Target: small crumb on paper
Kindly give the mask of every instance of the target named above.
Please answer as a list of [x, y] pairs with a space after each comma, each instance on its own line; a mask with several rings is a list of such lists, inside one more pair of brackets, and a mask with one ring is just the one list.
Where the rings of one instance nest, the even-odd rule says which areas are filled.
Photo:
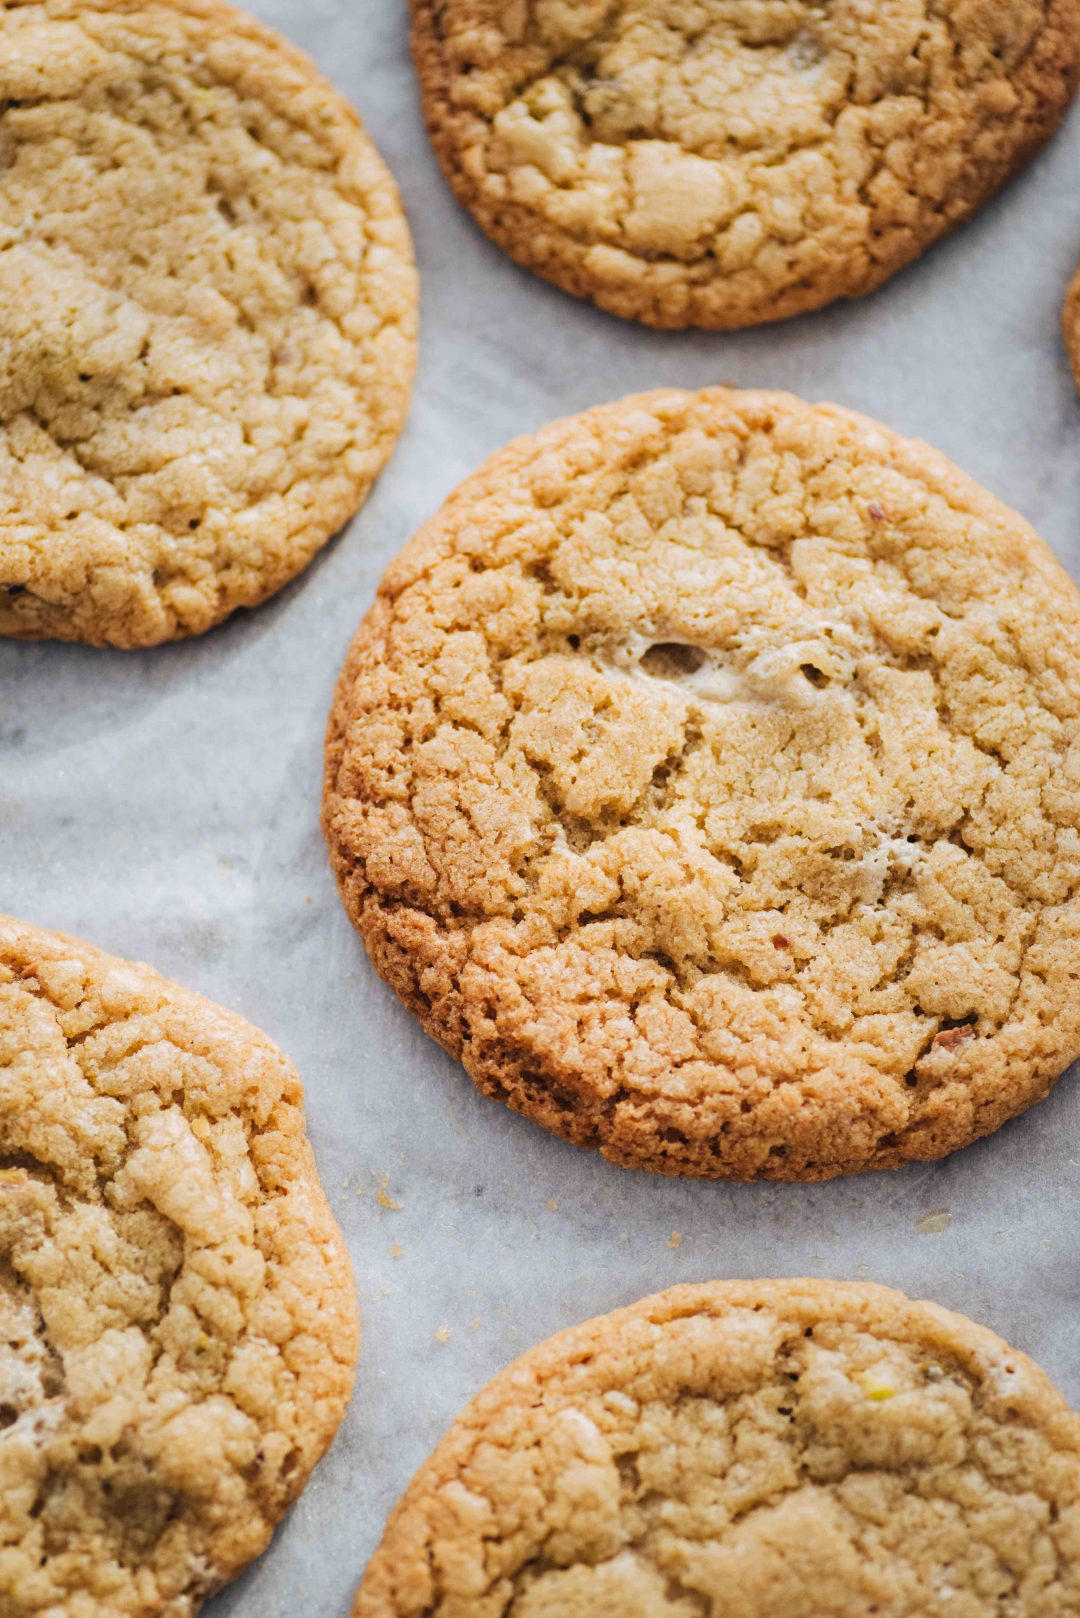
[[396, 1259], [401, 1257], [404, 1250], [402, 1244], [398, 1242], [390, 1243], [388, 1251], [391, 1258]]
[[951, 1226], [952, 1220], [950, 1212], [944, 1208], [930, 1210], [915, 1221], [914, 1229], [918, 1235], [937, 1234], [946, 1230]]
[[436, 1330], [434, 1334], [437, 1340], [441, 1343], [448, 1343], [452, 1334], [451, 1328], [446, 1325], [440, 1325]]
[[558, 1210], [558, 1201], [554, 1198], [548, 1198], [545, 1205], [548, 1211], [553, 1213]]
[[377, 1192], [376, 1200], [379, 1207], [395, 1211], [400, 1211], [404, 1205], [399, 1201], [394, 1199], [388, 1194], [389, 1174], [376, 1175]]
[[673, 1231], [667, 1243], [668, 1248], [673, 1250], [677, 1249], [681, 1246], [683, 1239], [682, 1234], [677, 1231]]

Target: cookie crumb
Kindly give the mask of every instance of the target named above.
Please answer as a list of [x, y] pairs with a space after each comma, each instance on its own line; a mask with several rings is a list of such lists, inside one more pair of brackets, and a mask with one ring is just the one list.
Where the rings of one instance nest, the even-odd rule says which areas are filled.
[[557, 1198], [548, 1198], [545, 1204], [548, 1211], [553, 1213], [557, 1211], [559, 1206]]
[[388, 1251], [391, 1258], [396, 1259], [402, 1256], [404, 1250], [402, 1244], [398, 1242], [394, 1242], [390, 1244]]
[[667, 1242], [668, 1249], [677, 1249], [681, 1246], [683, 1239], [682, 1234], [678, 1231], [673, 1231]]
[[915, 1223], [914, 1228], [917, 1234], [923, 1235], [940, 1233], [948, 1229], [952, 1222], [952, 1217], [949, 1211], [944, 1208], [930, 1210], [919, 1218]]
[[435, 1338], [441, 1343], [445, 1344], [451, 1339], [452, 1331], [450, 1327], [446, 1325], [441, 1325], [434, 1331]]
[[377, 1190], [376, 1199], [378, 1206], [384, 1209], [395, 1211], [400, 1211], [403, 1207], [403, 1203], [395, 1199], [388, 1194], [389, 1174], [376, 1175]]

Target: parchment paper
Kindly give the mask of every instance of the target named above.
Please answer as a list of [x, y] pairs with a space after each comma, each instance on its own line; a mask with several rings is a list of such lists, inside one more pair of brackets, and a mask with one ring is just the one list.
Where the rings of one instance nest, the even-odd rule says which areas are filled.
[[277, 600], [197, 641], [140, 654], [0, 642], [0, 907], [140, 959], [250, 1016], [291, 1054], [306, 1082], [310, 1127], [326, 1188], [352, 1251], [365, 1322], [356, 1396], [338, 1440], [266, 1556], [205, 1611], [212, 1618], [342, 1618], [391, 1505], [467, 1397], [515, 1355], [558, 1329], [680, 1280], [805, 1274], [881, 1280], [972, 1314], [1033, 1355], [1080, 1405], [1076, 1215], [1080, 1086], [1067, 1075], [1044, 1105], [944, 1164], [805, 1187], [696, 1185], [617, 1170], [482, 1099], [376, 978], [337, 901], [317, 823], [322, 735], [334, 678], [385, 564], [456, 483], [510, 437], [562, 414], [648, 386], [736, 381], [848, 404], [934, 444], [1030, 519], [1076, 576], [1080, 569], [1080, 408], [1059, 338], [1060, 301], [1080, 254], [1080, 108], [1045, 154], [977, 219], [871, 298], [777, 326], [727, 336], [652, 333], [597, 313], [515, 267], [474, 229], [442, 183], [423, 130], [406, 42], [404, 0], [259, 0], [254, 9], [308, 49], [359, 109], [404, 191], [422, 273], [422, 354], [410, 424], [375, 492], [352, 526]]

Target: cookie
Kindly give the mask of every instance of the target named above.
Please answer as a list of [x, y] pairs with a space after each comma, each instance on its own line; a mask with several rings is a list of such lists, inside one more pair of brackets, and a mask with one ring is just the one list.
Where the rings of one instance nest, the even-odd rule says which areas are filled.
[[0, 634], [137, 647], [203, 632], [240, 606], [253, 607], [292, 579], [361, 504], [403, 425], [414, 362], [417, 287], [409, 235], [394, 183], [350, 108], [301, 53], [252, 18], [214, 0], [2, 0], [0, 18]]
[[1080, 63], [1079, 0], [1002, 5], [999, 0], [895, 0], [870, 8], [861, 0], [790, 0], [765, 6], [756, 0], [536, 0], [413, 0], [413, 44], [430, 134], [450, 185], [484, 231], [514, 258], [563, 288], [618, 315], [659, 326], [726, 329], [784, 317], [875, 289], [988, 199], [1053, 132], [1075, 91]]
[[473, 1398], [396, 1507], [358, 1593], [352, 1618], [804, 1618], [1055, 1617], [1080, 1611], [1080, 1422], [1037, 1366], [967, 1318], [880, 1286], [799, 1280], [682, 1285], [566, 1332], [527, 1353]]
[[1069, 285], [1063, 311], [1062, 323], [1066, 348], [1074, 378], [1080, 389], [1080, 269], [1078, 269]]
[[939, 1157], [994, 1128], [1042, 1096], [1080, 1048], [1080, 594], [1029, 526], [934, 452], [850, 412], [777, 394], [716, 390], [643, 394], [562, 422], [511, 445], [462, 486], [392, 565], [346, 659], [329, 722], [323, 818], [341, 896], [378, 970], [485, 1093], [616, 1162], [680, 1175], [809, 1179]]
[[347, 1254], [322, 1192], [305, 1132], [300, 1081], [281, 1051], [241, 1018], [161, 978], [147, 967], [111, 957], [81, 942], [0, 917], [0, 1609], [6, 1618], [62, 1613], [74, 1618], [191, 1618], [205, 1598], [260, 1553], [334, 1435], [349, 1396], [357, 1350], [357, 1315]]

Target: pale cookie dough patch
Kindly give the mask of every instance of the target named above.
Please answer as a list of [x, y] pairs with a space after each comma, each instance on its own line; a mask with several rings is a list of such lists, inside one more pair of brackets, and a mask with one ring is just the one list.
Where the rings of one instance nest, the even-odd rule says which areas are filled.
[[360, 505], [403, 425], [414, 362], [417, 281], [397, 190], [351, 109], [301, 54], [255, 21], [215, 0], [20, 1], [0, 5], [0, 632], [138, 647], [204, 631], [239, 606], [253, 606], [290, 580]]
[[557, 1336], [523, 1356], [475, 1397], [419, 1472], [393, 1514], [355, 1600], [353, 1618], [868, 1618], [1002, 1618], [1065, 1618], [1080, 1606], [1080, 1423], [1036, 1365], [966, 1318], [881, 1288], [812, 1280], [682, 1286]]
[[783, 316], [873, 289], [981, 203], [1052, 133], [1072, 96], [1080, 66], [1080, 7], [1075, 0], [934, 0], [896, 0], [870, 7], [861, 0], [729, 0], [534, 0], [413, 0], [413, 42], [431, 135], [450, 183], [483, 228], [510, 254], [567, 289], [623, 316], [665, 326], [732, 327]]
[[251, 1025], [137, 965], [116, 960], [80, 943], [0, 917], [0, 1611], [8, 1618], [64, 1612], [91, 1618], [191, 1618], [206, 1597], [259, 1554], [329, 1443], [345, 1410], [357, 1352], [356, 1308], [347, 1256], [318, 1182], [304, 1127], [300, 1081], [286, 1059]]
[[848, 413], [777, 394], [649, 394], [585, 414], [514, 444], [460, 489], [389, 570], [341, 675], [327, 741], [324, 820], [343, 899], [379, 970], [487, 1093], [619, 1162], [679, 1173], [808, 1178], [944, 1155], [1027, 1107], [1080, 1051], [1080, 638], [1080, 596], [1030, 528], [932, 452]]

